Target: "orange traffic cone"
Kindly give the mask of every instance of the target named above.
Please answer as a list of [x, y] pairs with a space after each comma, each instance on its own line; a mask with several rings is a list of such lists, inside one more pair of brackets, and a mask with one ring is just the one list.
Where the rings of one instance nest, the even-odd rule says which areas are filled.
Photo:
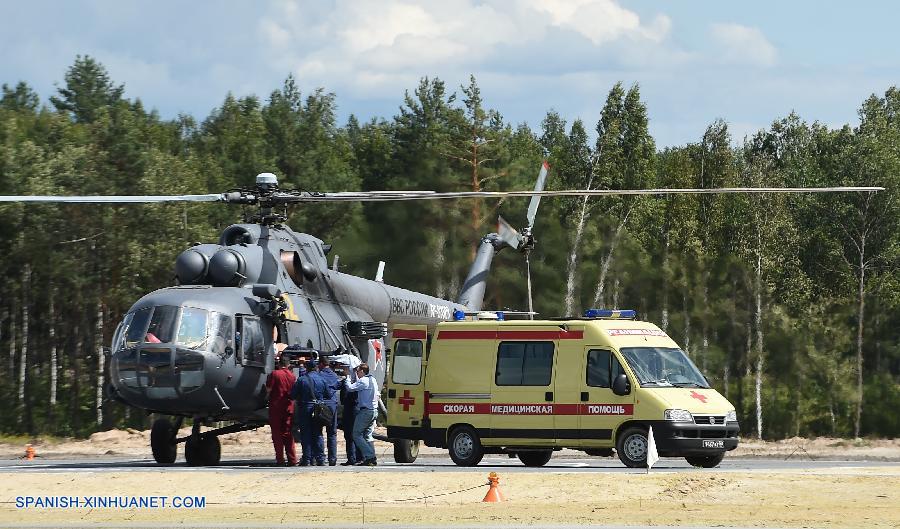
[[501, 502], [506, 500], [499, 487], [499, 477], [496, 472], [491, 472], [488, 477], [490, 488], [483, 500], [483, 502]]
[[33, 460], [35, 456], [35, 451], [31, 444], [27, 444], [29, 445], [26, 445], [25, 455], [25, 459], [28, 460]]

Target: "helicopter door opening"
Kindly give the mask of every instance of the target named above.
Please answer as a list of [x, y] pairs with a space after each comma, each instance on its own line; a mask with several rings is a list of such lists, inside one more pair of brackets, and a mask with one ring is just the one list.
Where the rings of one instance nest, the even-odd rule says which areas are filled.
[[236, 347], [238, 355], [237, 362], [245, 366], [252, 366], [265, 367], [266, 363], [266, 343], [263, 336], [260, 319], [254, 316], [238, 315], [236, 318], [237, 330], [235, 337]]

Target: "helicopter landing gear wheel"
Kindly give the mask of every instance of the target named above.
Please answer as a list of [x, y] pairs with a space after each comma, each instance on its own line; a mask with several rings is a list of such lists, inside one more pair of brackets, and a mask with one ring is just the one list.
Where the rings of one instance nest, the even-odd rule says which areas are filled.
[[185, 457], [186, 461], [189, 466], [214, 466], [219, 464], [221, 456], [221, 445], [217, 436], [210, 436], [202, 437], [193, 435], [186, 440], [185, 449]]
[[396, 463], [414, 463], [419, 453], [419, 449], [420, 441], [416, 440], [399, 439], [394, 441], [393, 445], [394, 455], [394, 459]]
[[175, 442], [177, 431], [171, 422], [167, 419], [163, 418], [159, 418], [153, 423], [150, 437], [152, 453], [155, 461], [160, 464], [171, 464], [175, 462], [177, 455], [177, 443]]

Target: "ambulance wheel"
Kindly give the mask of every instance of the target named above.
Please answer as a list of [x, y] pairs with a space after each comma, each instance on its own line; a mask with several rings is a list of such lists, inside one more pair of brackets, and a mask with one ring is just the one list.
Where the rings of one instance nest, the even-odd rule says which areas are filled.
[[151, 446], [151, 450], [155, 461], [160, 464], [171, 464], [175, 462], [177, 455], [177, 445], [175, 442], [176, 433], [173, 424], [167, 419], [163, 418], [159, 418], [152, 425], [150, 438]]
[[521, 462], [527, 467], [540, 467], [546, 465], [552, 457], [553, 450], [547, 450], [543, 451], [530, 451], [518, 452], [517, 455]]
[[647, 464], [648, 443], [647, 432], [645, 429], [633, 427], [625, 430], [618, 437], [616, 449], [619, 457], [622, 463], [631, 468], [645, 468]]
[[394, 459], [396, 463], [414, 463], [418, 455], [420, 442], [416, 440], [399, 439], [394, 441], [393, 445], [394, 455]]
[[189, 466], [214, 466], [219, 464], [221, 456], [221, 444], [216, 436], [200, 437], [190, 436], [186, 442], [185, 447], [185, 457], [186, 461]]
[[457, 466], [476, 466], [482, 460], [484, 453], [478, 434], [471, 426], [460, 426], [452, 430], [448, 441], [450, 457]]
[[719, 465], [725, 457], [725, 452], [711, 456], [691, 456], [685, 458], [688, 463], [695, 467], [706, 468], [713, 468]]

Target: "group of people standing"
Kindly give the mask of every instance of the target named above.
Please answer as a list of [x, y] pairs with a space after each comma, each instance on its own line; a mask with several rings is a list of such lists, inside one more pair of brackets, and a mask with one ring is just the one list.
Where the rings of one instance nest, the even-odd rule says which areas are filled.
[[[324, 358], [317, 361], [307, 361], [300, 367], [299, 376], [295, 376], [290, 366], [290, 358], [281, 354], [276, 363], [276, 368], [269, 376], [266, 383], [269, 399], [269, 419], [277, 464], [291, 466], [326, 465], [337, 465], [338, 401], [343, 405], [341, 428], [344, 433], [347, 460], [340, 464], [344, 466], [355, 465], [375, 466], [377, 462], [372, 434], [374, 429], [379, 396], [377, 381], [369, 373], [369, 366], [364, 363], [351, 370], [349, 377], [339, 376]], [[331, 419], [324, 424], [313, 415], [317, 405], [327, 407], [331, 412]], [[301, 456], [297, 457], [295, 442], [301, 443]]]

